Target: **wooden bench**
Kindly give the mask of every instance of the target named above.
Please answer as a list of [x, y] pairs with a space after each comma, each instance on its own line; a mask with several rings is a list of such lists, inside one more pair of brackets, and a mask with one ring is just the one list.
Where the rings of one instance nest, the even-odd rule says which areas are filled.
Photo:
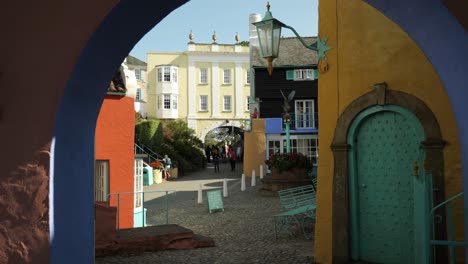
[[302, 186], [278, 191], [281, 205], [286, 211], [273, 216], [275, 229], [275, 238], [278, 238], [278, 233], [285, 233], [291, 236], [294, 236], [294, 226], [299, 227], [306, 238], [309, 239], [313, 237], [313, 228], [310, 228], [315, 221], [316, 195], [315, 186], [311, 185]]

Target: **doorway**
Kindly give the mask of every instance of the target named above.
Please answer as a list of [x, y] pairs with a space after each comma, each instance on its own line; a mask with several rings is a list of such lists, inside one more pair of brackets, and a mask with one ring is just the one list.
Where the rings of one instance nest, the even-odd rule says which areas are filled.
[[350, 167], [349, 182], [352, 253], [352, 259], [380, 263], [420, 263], [424, 242], [424, 230], [418, 230], [419, 226], [428, 226], [423, 221], [428, 219], [415, 217], [424, 212], [424, 208], [429, 201], [420, 198], [426, 196], [427, 191], [422, 188], [418, 188], [418, 182], [424, 181], [423, 177], [418, 177], [413, 168], [415, 164], [420, 164], [424, 158], [424, 152], [420, 147], [425, 137], [423, 128], [418, 120], [413, 114], [401, 107], [395, 106], [375, 106], [360, 113], [352, 123], [348, 137], [348, 142], [351, 149], [349, 153]]

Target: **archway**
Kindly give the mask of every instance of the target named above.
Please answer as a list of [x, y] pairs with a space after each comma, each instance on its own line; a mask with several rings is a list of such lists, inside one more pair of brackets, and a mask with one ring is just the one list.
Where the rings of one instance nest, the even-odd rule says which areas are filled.
[[235, 130], [233, 131], [234, 133], [241, 131], [241, 127], [244, 125], [239, 121], [228, 121], [230, 122], [222, 121], [217, 121], [219, 122], [214, 122], [203, 130], [200, 135], [200, 139], [205, 143], [206, 137], [209, 133], [215, 129], [220, 128], [230, 128]]
[[[94, 132], [97, 116], [105, 94], [105, 88], [109, 78], [137, 41], [156, 24], [172, 11], [189, 0], [161, 1], [133, 0], [135, 1], [120, 1], [97, 29], [81, 53], [72, 73], [57, 114], [52, 148], [50, 190], [50, 221], [51, 263], [91, 263], [94, 258], [93, 215], [93, 186], [92, 181], [94, 158]], [[460, 84], [468, 82], [468, 77], [463, 73], [468, 71], [468, 51], [463, 47], [468, 41], [468, 36], [456, 19], [447, 12], [441, 2], [437, 0], [427, 2], [387, 1], [368, 0], [368, 2], [400, 25], [420, 46], [430, 59], [441, 79], [451, 100], [458, 125], [460, 135], [468, 134], [468, 119], [463, 118], [468, 90]], [[468, 166], [468, 137], [461, 137], [463, 167]], [[334, 241], [344, 241], [340, 235], [334, 233]], [[337, 247], [337, 254], [341, 254], [344, 247]], [[440, 145], [442, 142], [428, 142], [428, 144]], [[427, 35], [427, 27], [431, 27], [431, 35]], [[410, 11], [415, 10], [421, 11], [416, 15]], [[465, 199], [465, 209], [468, 210], [468, 203]], [[468, 189], [468, 180], [463, 184]], [[335, 145], [339, 153], [340, 144]], [[466, 179], [468, 174], [465, 169], [464, 174]], [[406, 6], [403, 10], [397, 6]], [[81, 165], [72, 167], [72, 163]], [[76, 127], [85, 128], [77, 131]], [[439, 47], [449, 47], [444, 50]]]
[[[106, 93], [106, 89], [110, 78], [133, 47], [147, 32], [172, 11], [189, 0], [178, 0], [169, 2], [137, 0], [135, 1], [120, 1], [107, 16], [96, 30], [82, 51], [68, 82], [57, 113], [55, 130], [51, 150], [51, 169], [49, 199], [50, 207], [50, 234], [51, 252], [50, 259], [51, 263], [94, 263], [94, 197], [93, 193], [94, 157], [94, 140], [97, 117]], [[80, 164], [75, 167], [70, 164]]]
[[[419, 99], [413, 96], [403, 92], [391, 90], [386, 90], [383, 86], [371, 92], [365, 94], [354, 101], [347, 107], [341, 115], [338, 120], [332, 145], [334, 160], [333, 193], [332, 211], [333, 217], [333, 246], [334, 250], [333, 254], [339, 259], [347, 260], [349, 257], [351, 243], [349, 228], [350, 216], [349, 203], [349, 193], [350, 163], [349, 158], [350, 152], [349, 137], [350, 129], [356, 117], [365, 110], [377, 106], [398, 106], [412, 113], [420, 122], [424, 131], [424, 141], [421, 142], [421, 147], [424, 149], [428, 166], [427, 169], [432, 172], [434, 189], [440, 190], [434, 194], [434, 204], [437, 204], [445, 200], [444, 183], [444, 173], [443, 150], [445, 142], [442, 137], [441, 131], [438, 123], [432, 111]], [[436, 231], [439, 236], [444, 236], [445, 232], [445, 223], [444, 221]], [[444, 254], [441, 251], [439, 255]]]

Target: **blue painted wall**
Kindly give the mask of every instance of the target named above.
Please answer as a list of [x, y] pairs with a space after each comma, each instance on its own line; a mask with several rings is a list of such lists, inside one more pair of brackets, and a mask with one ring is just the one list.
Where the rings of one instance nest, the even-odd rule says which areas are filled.
[[146, 221], [147, 212], [147, 208], [144, 208], [144, 210], [140, 210], [136, 212], [134, 212], [134, 228], [142, 227], [146, 226], [147, 222]]
[[113, 9], [100, 26], [94, 33], [81, 53], [68, 83], [57, 114], [52, 151], [50, 189], [50, 228], [51, 248], [50, 263], [66, 263], [73, 264], [94, 263], [94, 139], [97, 117], [104, 98], [109, 81], [124, 59], [136, 43], [153, 27], [174, 9], [188, 1], [186, 0], [123, 0]]
[[[268, 134], [285, 134], [285, 132], [283, 129], [282, 118], [266, 118], [265, 121], [265, 133]], [[291, 129], [290, 132], [292, 134], [309, 134], [318, 133], [318, 129]]]
[[[468, 118], [466, 118], [468, 93], [468, 34], [457, 20], [443, 4], [441, 0], [414, 0], [410, 1], [400, 0], [365, 0], [370, 4], [396, 23], [416, 42], [432, 64], [439, 76], [445, 88], [450, 100], [457, 121], [462, 157], [463, 189], [468, 191]], [[468, 213], [468, 195], [464, 195], [464, 211]], [[465, 212], [464, 227], [468, 227], [468, 216]], [[468, 228], [465, 229], [465, 241], [468, 241]], [[466, 260], [468, 263], [468, 247], [465, 248]]]

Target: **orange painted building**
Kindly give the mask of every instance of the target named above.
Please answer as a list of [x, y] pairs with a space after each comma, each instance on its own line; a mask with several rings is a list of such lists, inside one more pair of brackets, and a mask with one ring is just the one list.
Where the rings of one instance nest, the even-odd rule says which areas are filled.
[[[134, 192], [134, 129], [135, 119], [133, 98], [117, 95], [106, 95], [105, 99], [99, 113], [96, 127], [95, 142], [95, 155], [96, 161], [107, 163], [107, 182], [106, 180], [107, 193], [110, 194], [109, 204], [112, 206], [117, 206], [117, 195], [112, 195], [116, 193]], [[117, 225], [121, 228], [133, 228], [133, 221], [134, 195], [130, 194], [121, 194], [120, 197], [118, 214], [119, 214]]]

